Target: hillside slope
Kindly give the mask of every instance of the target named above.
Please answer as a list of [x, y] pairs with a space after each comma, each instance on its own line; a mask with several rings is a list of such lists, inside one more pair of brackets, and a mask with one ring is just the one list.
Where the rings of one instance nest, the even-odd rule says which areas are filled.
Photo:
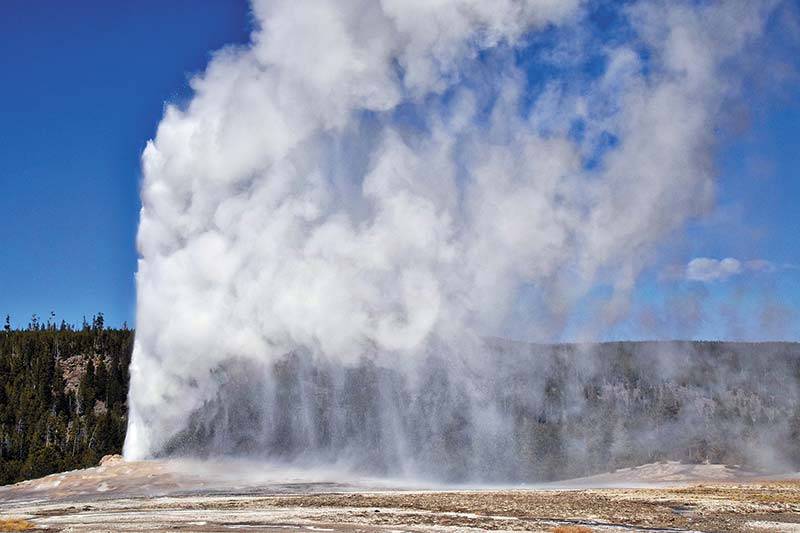
[[215, 370], [214, 377], [220, 385], [217, 394], [204, 402], [162, 453], [168, 455], [253, 457], [302, 464], [341, 464], [368, 475], [399, 476], [445, 482], [534, 483], [579, 477], [661, 461], [739, 465], [761, 471], [787, 472], [800, 469], [800, 344], [785, 343], [663, 342], [615, 342], [599, 344], [534, 345], [489, 339], [479, 351], [467, 357], [431, 351], [427, 357], [409, 362], [366, 358], [351, 366], [298, 353], [264, 364], [232, 358]]
[[[508, 424], [497, 430], [502, 439], [479, 442], [474, 409], [445, 360], [433, 357], [424, 365], [415, 392], [395, 372], [366, 361], [343, 370], [325, 362], [309, 365], [302, 355], [290, 355], [267, 369], [242, 368], [235, 361], [218, 372], [225, 384], [217, 398], [207, 401], [162, 453], [203, 457], [229, 455], [300, 463], [305, 459], [348, 462], [367, 474], [385, 475], [400, 472], [391, 446], [385, 446], [387, 413], [398, 412], [394, 425], [406, 425], [410, 455], [436, 481], [537, 482], [580, 477], [658, 461], [706, 462], [785, 472], [800, 470], [800, 343], [637, 342], [543, 346], [492, 339], [485, 344], [488, 373], [477, 382], [505, 413]], [[79, 329], [34, 322], [26, 329], [0, 331], [0, 484], [96, 464], [103, 455], [121, 452], [126, 427], [128, 374], [134, 331], [104, 328], [101, 316]]]
[[98, 316], [78, 330], [64, 323], [59, 326], [51, 323], [41, 324], [35, 318], [25, 330], [13, 330], [7, 326], [0, 334], [0, 484], [42, 476], [50, 473], [95, 465], [102, 455], [120, 452], [125, 436], [128, 372], [133, 342], [133, 331], [128, 329], [109, 329], [104, 327], [102, 315]]

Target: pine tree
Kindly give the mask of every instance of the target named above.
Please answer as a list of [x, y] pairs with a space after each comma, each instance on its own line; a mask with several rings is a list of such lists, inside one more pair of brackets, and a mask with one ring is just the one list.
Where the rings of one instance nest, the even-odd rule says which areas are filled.
[[95, 367], [93, 359], [89, 359], [86, 364], [85, 370], [78, 389], [78, 394], [81, 414], [88, 414], [94, 407], [96, 397], [95, 382]]
[[[133, 331], [100, 327], [95, 316], [96, 331], [101, 337], [101, 352], [97, 354], [94, 346], [95, 332], [88, 330], [78, 330], [62, 321], [60, 328], [56, 331], [52, 313], [48, 325], [42, 326], [35, 316], [24, 331], [11, 329], [9, 316], [6, 320], [5, 334], [0, 335], [0, 484], [18, 481], [28, 477], [45, 475], [57, 471], [92, 466], [101, 455], [121, 452], [125, 429], [125, 398], [127, 391], [127, 374], [124, 369], [129, 365]], [[79, 382], [67, 384], [63, 363], [76, 355], [84, 356]], [[115, 397], [116, 407], [97, 416], [94, 411], [95, 399]]]

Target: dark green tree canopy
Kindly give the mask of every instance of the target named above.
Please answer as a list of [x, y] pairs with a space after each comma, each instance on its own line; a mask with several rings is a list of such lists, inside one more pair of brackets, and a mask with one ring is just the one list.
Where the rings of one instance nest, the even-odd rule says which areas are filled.
[[124, 439], [126, 425], [128, 369], [133, 345], [133, 329], [106, 329], [102, 312], [92, 318], [91, 326], [87, 323], [79, 330], [63, 321], [57, 326], [52, 311], [45, 324], [34, 314], [26, 329], [12, 330], [10, 317], [6, 316], [4, 329], [0, 334], [0, 485], [67, 470], [92, 466], [105, 454], [120, 453]]

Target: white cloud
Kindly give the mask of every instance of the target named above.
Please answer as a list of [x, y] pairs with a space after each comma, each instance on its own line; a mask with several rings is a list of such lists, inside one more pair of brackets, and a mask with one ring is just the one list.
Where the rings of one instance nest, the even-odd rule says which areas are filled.
[[[525, 34], [554, 24], [572, 25], [575, 33], [589, 35], [579, 0], [383, 0], [254, 0], [257, 29], [249, 47], [220, 51], [192, 85], [196, 95], [185, 109], [170, 105], [144, 155], [137, 283], [137, 339], [131, 368], [130, 423], [125, 455], [140, 458], [158, 450], [219, 387], [211, 371], [230, 356], [268, 362], [298, 347], [347, 363], [374, 347], [394, 364], [419, 356], [433, 339], [450, 346], [523, 320], [537, 339], [555, 335], [576, 301], [599, 281], [615, 288], [602, 317], [611, 322], [625, 312], [627, 297], [656, 244], [690, 218], [706, 213], [713, 201], [713, 154], [715, 123], [736, 86], [727, 61], [740, 56], [759, 33], [771, 2], [640, 2], [626, 12], [637, 38], [604, 50], [609, 68], [599, 79], [578, 83], [579, 76], [551, 80], [528, 116], [522, 116], [525, 74], [511, 61], [480, 63], [480, 51], [515, 46]], [[694, 276], [731, 275], [741, 264], [728, 260], [693, 266]], [[617, 140], [595, 168], [585, 168], [582, 159], [611, 135]], [[397, 118], [400, 105], [415, 109], [427, 127], [415, 129]], [[586, 124], [583, 141], [568, 135], [571, 122]], [[647, 65], [637, 50], [647, 47]]]
[[690, 280], [709, 282], [710, 281], [723, 280], [731, 276], [742, 272], [742, 263], [735, 258], [715, 259], [700, 257], [691, 260], [686, 267], [686, 278]]
[[683, 278], [693, 281], [710, 282], [721, 281], [746, 272], [763, 273], [771, 273], [780, 269], [773, 263], [763, 259], [756, 259], [745, 261], [730, 257], [721, 259], [702, 257], [691, 259], [683, 269], [670, 267], [665, 272], [668, 278]]

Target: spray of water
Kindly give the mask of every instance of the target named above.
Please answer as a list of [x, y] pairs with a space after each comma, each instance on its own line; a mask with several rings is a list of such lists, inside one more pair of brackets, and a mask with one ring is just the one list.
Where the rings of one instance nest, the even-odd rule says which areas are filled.
[[[436, 464], [468, 440], [474, 452], [458, 468], [468, 471], [505, 459], [496, 436], [514, 432], [493, 387], [485, 383], [502, 351], [486, 351], [483, 338], [494, 335], [541, 340], [558, 339], [577, 302], [600, 283], [613, 294], [578, 331], [586, 339], [624, 315], [632, 286], [658, 242], [712, 205], [714, 129], [725, 116], [725, 103], [736, 97], [736, 66], [758, 35], [775, 2], [636, 2], [612, 8], [613, 33], [597, 32], [596, 8], [578, 0], [308, 0], [253, 0], [254, 33], [248, 46], [222, 49], [191, 83], [195, 95], [185, 106], [170, 105], [143, 156], [142, 206], [139, 231], [137, 335], [132, 367], [126, 458], [142, 458], [172, 451], [190, 426], [194, 444], [217, 451], [279, 453], [326, 449], [338, 457], [360, 455], [387, 471]], [[233, 440], [225, 428], [250, 423], [259, 431]], [[417, 400], [435, 388], [441, 396], [425, 405]], [[293, 375], [289, 389], [277, 378], [282, 372]], [[359, 421], [368, 405], [376, 414]], [[365, 419], [380, 429], [363, 429]]]

